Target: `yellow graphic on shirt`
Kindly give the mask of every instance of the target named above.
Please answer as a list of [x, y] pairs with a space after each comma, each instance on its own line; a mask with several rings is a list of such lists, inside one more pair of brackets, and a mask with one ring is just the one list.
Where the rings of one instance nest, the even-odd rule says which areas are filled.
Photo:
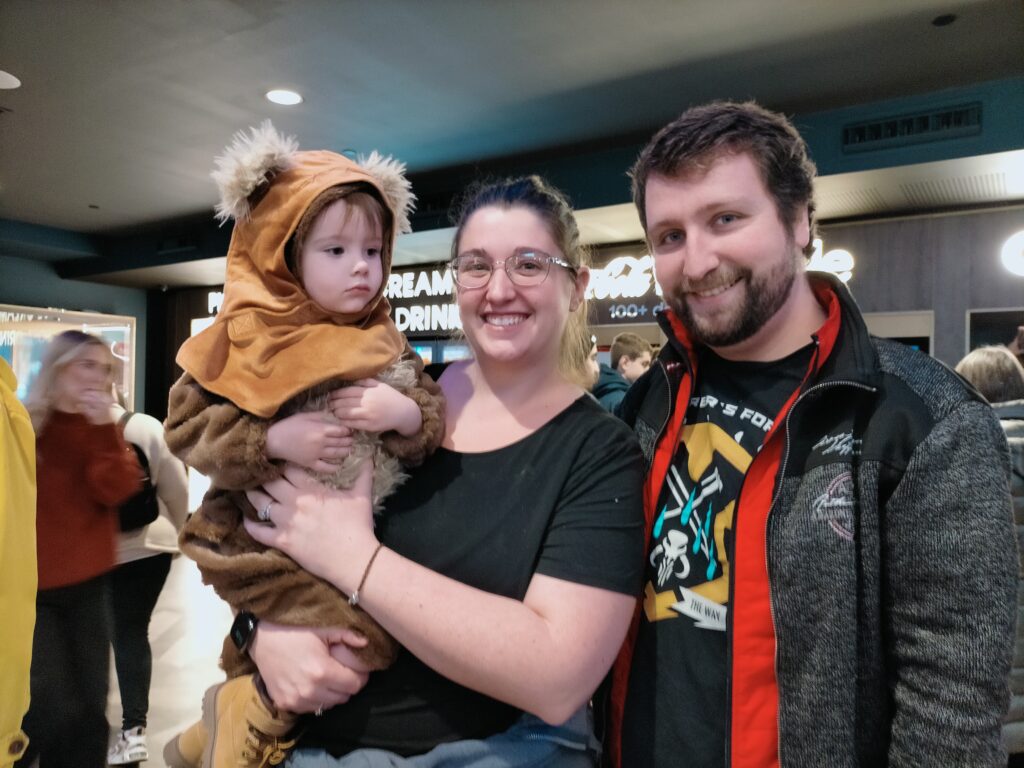
[[[726, 494], [735, 494], [739, 489], [725, 488], [719, 468], [723, 464], [733, 467], [742, 478], [752, 461], [751, 455], [720, 427], [709, 421], [683, 427], [681, 439], [687, 450], [687, 483], [675, 466], [671, 466], [664, 483], [670, 500], [662, 505], [652, 531], [652, 537], [656, 544], [650, 554], [649, 563], [655, 574], [644, 589], [644, 609], [649, 622], [680, 617], [680, 593], [688, 610], [714, 612], [714, 604], [723, 605], [728, 601], [729, 566], [725, 543], [725, 532], [732, 527], [735, 498], [721, 498]], [[706, 576], [707, 581], [700, 581], [700, 575]]]

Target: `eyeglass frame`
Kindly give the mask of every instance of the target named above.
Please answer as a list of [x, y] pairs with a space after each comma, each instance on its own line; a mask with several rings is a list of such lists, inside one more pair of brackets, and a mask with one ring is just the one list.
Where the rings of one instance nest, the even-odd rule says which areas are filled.
[[[501, 260], [495, 260], [481, 254], [469, 252], [453, 257], [448, 264], [452, 274], [452, 278], [456, 285], [465, 290], [474, 290], [487, 287], [499, 266], [504, 270], [510, 282], [520, 287], [530, 287], [542, 284], [550, 273], [550, 266], [554, 265], [564, 268], [574, 276], [578, 275], [578, 268], [563, 258], [551, 255], [539, 249], [523, 248], [515, 251], [511, 256]], [[491, 262], [491, 267], [487, 280], [479, 285], [469, 286], [462, 285], [457, 278], [458, 272], [455, 265], [457, 261], [465, 256], [477, 255]], [[508, 262], [528, 253], [535, 254], [539, 260], [546, 264], [547, 268], [541, 280], [535, 283], [524, 284], [517, 281], [507, 266]]]

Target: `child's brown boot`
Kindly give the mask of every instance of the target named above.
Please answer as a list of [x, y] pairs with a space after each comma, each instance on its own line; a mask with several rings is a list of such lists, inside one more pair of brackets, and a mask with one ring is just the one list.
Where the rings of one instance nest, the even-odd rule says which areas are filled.
[[200, 720], [175, 737], [165, 745], [163, 752], [164, 760], [169, 768], [200, 768], [202, 755], [208, 739], [208, 732], [202, 720]]
[[258, 689], [253, 675], [245, 675], [212, 687], [204, 694], [203, 711], [203, 722], [209, 734], [203, 755], [203, 768], [264, 768], [281, 764], [296, 741], [286, 739], [297, 721], [297, 715], [278, 711], [266, 701]]

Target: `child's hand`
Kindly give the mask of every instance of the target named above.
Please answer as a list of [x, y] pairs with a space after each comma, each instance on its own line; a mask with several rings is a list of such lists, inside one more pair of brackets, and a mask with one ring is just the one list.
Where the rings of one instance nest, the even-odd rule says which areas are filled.
[[269, 458], [282, 459], [318, 472], [332, 472], [350, 452], [352, 447], [351, 429], [342, 424], [328, 412], [303, 412], [281, 419], [270, 426], [267, 433], [266, 451]]
[[329, 395], [328, 405], [332, 413], [346, 425], [352, 428], [373, 432], [397, 431], [402, 435], [411, 436], [419, 432], [422, 425], [422, 415], [416, 402], [388, 385], [373, 379], [361, 379], [346, 387], [336, 390]]

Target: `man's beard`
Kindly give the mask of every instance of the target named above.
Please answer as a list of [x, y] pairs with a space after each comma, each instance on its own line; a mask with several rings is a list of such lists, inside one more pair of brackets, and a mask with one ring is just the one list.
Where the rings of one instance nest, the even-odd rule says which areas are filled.
[[[767, 273], [755, 278], [750, 268], [722, 267], [694, 284], [684, 280], [665, 294], [666, 301], [675, 312], [693, 340], [710, 347], [727, 347], [746, 341], [761, 329], [782, 307], [788, 299], [798, 272], [796, 255], [776, 263]], [[738, 279], [743, 282], [743, 299], [725, 312], [708, 316], [695, 316], [687, 302], [686, 293], [704, 291], [722, 285], [732, 285]]]

